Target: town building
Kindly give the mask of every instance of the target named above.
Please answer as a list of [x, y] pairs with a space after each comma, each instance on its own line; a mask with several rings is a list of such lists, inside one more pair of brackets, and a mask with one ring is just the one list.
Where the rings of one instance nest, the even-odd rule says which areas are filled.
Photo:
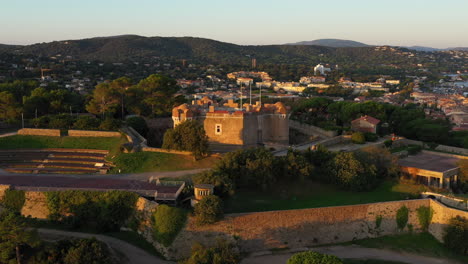
[[403, 173], [414, 179], [419, 183], [429, 186], [440, 188], [449, 188], [456, 185], [459, 169], [458, 163], [459, 159], [454, 157], [446, 156], [435, 153], [428, 153], [426, 152], [400, 159], [399, 164]]
[[354, 131], [366, 133], [377, 133], [377, 129], [378, 125], [381, 121], [373, 117], [366, 115], [352, 121], [351, 122], [351, 129]]
[[280, 102], [273, 104], [261, 104], [259, 101], [254, 104], [243, 104], [241, 109], [239, 104], [231, 100], [221, 105], [206, 97], [200, 100], [193, 101], [191, 105], [187, 104], [183, 104], [172, 109], [172, 118], [174, 122], [174, 127], [186, 120], [197, 120], [203, 124], [205, 130], [209, 140], [210, 149], [215, 152], [226, 152], [242, 148], [254, 147], [271, 144], [287, 145], [289, 142], [289, 130], [288, 109]]

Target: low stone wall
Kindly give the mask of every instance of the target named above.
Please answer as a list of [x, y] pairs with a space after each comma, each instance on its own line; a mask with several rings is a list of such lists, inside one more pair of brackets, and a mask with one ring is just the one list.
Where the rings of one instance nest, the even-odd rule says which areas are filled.
[[351, 142], [351, 136], [342, 135], [331, 138], [322, 140], [315, 143], [315, 145], [321, 145], [325, 147], [343, 143], [347, 143]]
[[[416, 145], [428, 148], [427, 143], [420, 141], [412, 140], [404, 138], [400, 138], [393, 142], [393, 146], [397, 147], [411, 145]], [[449, 152], [458, 154], [463, 155], [468, 155], [468, 149], [460, 148], [444, 145], [439, 145], [434, 149], [437, 151]]]
[[317, 136], [325, 138], [329, 138], [334, 137], [338, 135], [338, 131], [333, 131], [325, 130], [315, 126], [301, 123], [298, 121], [293, 120], [289, 120], [289, 126], [299, 131], [304, 134], [308, 135]]
[[61, 133], [59, 129], [42, 129], [28, 128], [25, 128], [18, 130], [18, 135], [26, 135], [45, 136], [51, 136], [60, 137], [61, 135]]
[[73, 137], [121, 137], [121, 133], [120, 132], [112, 131], [101, 131], [83, 130], [68, 130], [68, 136]]
[[182, 155], [192, 155], [192, 153], [187, 151], [180, 151], [164, 149], [160, 148], [146, 147], [142, 147], [141, 150], [145, 152], [157, 152], [166, 153]]
[[424, 192], [421, 194], [423, 198], [429, 198], [433, 197], [438, 201], [445, 205], [461, 210], [466, 211], [468, 212], [468, 200], [466, 199], [461, 199], [440, 194], [431, 192]]
[[467, 218], [468, 218], [468, 212], [455, 209], [445, 206], [437, 201], [430, 199], [430, 205], [434, 212], [433, 216], [432, 221], [429, 227], [429, 232], [437, 239], [442, 242], [445, 232], [444, 230], [448, 223], [450, 219], [457, 216], [461, 216]]

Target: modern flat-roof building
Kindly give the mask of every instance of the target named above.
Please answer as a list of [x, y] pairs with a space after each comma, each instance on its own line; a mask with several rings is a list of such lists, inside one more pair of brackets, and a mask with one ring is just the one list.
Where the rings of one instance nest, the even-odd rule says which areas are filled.
[[456, 184], [459, 171], [458, 163], [459, 159], [455, 157], [447, 156], [424, 152], [419, 154], [406, 157], [399, 160], [399, 164], [403, 172], [413, 177], [418, 182], [428, 186], [432, 186], [440, 188], [450, 188]]

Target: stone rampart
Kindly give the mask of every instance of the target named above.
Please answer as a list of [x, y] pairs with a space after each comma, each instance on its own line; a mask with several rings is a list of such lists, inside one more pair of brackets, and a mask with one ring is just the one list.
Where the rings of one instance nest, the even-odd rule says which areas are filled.
[[446, 206], [437, 201], [430, 199], [430, 205], [433, 210], [433, 216], [432, 221], [429, 227], [429, 232], [437, 239], [442, 242], [445, 232], [444, 230], [451, 218], [458, 216], [462, 216], [463, 217], [468, 218], [468, 212], [455, 209]]
[[289, 122], [289, 126], [299, 131], [304, 134], [311, 136], [317, 136], [325, 138], [330, 138], [334, 137], [338, 135], [338, 131], [333, 131], [325, 130], [315, 126], [302, 123], [298, 121], [292, 120], [290, 118]]
[[73, 137], [121, 137], [121, 133], [120, 132], [112, 131], [101, 131], [83, 130], [68, 130], [68, 136]]
[[462, 199], [441, 194], [429, 192], [424, 192], [421, 194], [423, 198], [433, 198], [445, 205], [461, 210], [466, 211], [468, 212], [468, 201], [466, 198]]
[[2, 200], [6, 190], [7, 190], [11, 187], [8, 185], [0, 185], [0, 200]]
[[60, 129], [44, 129], [28, 128], [24, 128], [19, 130], [18, 131], [18, 135], [25, 135], [44, 136], [51, 136], [60, 137], [61, 135]]

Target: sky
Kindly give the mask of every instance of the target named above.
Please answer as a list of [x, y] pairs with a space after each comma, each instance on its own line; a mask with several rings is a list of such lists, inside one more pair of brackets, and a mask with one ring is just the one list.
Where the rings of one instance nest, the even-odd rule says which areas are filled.
[[0, 0], [0, 43], [9, 44], [29, 44], [53, 41], [128, 34], [134, 34], [144, 36], [188, 36], [208, 38], [226, 42], [248, 45], [281, 44], [325, 38], [349, 39], [375, 45], [411, 46], [416, 45], [440, 48], [468, 46], [468, 0], [393, 0], [389, 1], [377, 0], [290, 0], [286, 1], [272, 0], [239, 0], [235, 1], [215, 0], [13, 0]]

